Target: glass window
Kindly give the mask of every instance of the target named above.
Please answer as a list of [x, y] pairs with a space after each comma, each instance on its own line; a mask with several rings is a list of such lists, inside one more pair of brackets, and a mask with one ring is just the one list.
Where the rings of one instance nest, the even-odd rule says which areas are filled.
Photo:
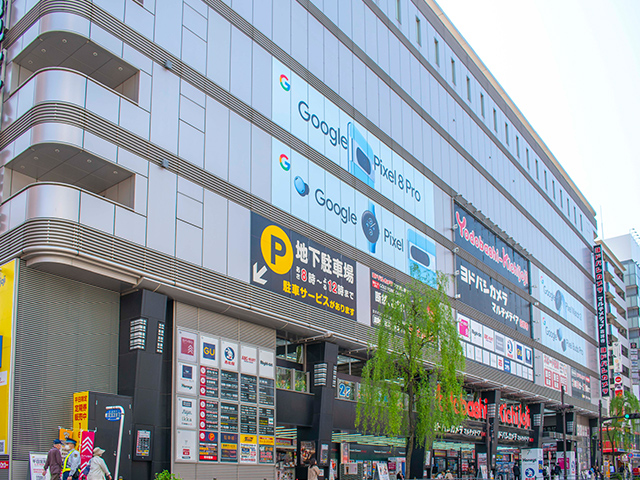
[[341, 379], [338, 379], [338, 387], [336, 392], [337, 398], [347, 400], [356, 400], [356, 384], [357, 383]]
[[439, 51], [439, 44], [438, 40], [434, 38], [435, 56], [435, 62], [437, 66], [440, 66]]
[[276, 387], [283, 389], [291, 389], [291, 370], [283, 367], [277, 367], [276, 372]]
[[467, 97], [468, 101], [471, 101], [471, 82], [469, 77], [466, 77], [467, 93]]
[[516, 150], [517, 156], [519, 159], [520, 155], [520, 149], [519, 142], [519, 138], [516, 134]]
[[509, 127], [507, 123], [505, 123], [505, 132], [506, 144], [509, 145]]
[[399, 23], [401, 23], [401, 0], [396, 0], [396, 18]]
[[526, 151], [526, 155], [527, 169], [530, 169], [530, 164], [529, 151], [527, 147]]
[[497, 131], [497, 112], [495, 108], [493, 110], [493, 115], [494, 131], [498, 132]]
[[536, 158], [535, 162], [536, 178], [538, 181], [539, 179], [539, 172], [538, 165], [538, 161]]
[[416, 40], [417, 44], [421, 46], [422, 45], [421, 36], [421, 22], [419, 17], [416, 17]]
[[295, 378], [294, 390], [300, 392], [307, 392], [307, 373], [299, 370], [294, 370], [294, 380]]
[[452, 57], [451, 62], [451, 74], [452, 82], [455, 86], [456, 84], [456, 72], [455, 65], [455, 61]]
[[481, 114], [484, 119], [485, 116], [485, 107], [484, 96], [481, 92], [480, 96], [481, 110]]

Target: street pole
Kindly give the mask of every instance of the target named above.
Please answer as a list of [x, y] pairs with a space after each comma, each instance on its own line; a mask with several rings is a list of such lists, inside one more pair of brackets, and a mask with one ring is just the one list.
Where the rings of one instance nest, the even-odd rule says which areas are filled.
[[598, 448], [596, 452], [598, 463], [598, 472], [601, 478], [603, 478], [603, 473], [602, 469], [603, 457], [602, 452], [603, 454], [602, 433], [602, 401], [600, 398], [599, 402], [598, 419]]
[[564, 480], [567, 480], [567, 472], [568, 468], [567, 461], [567, 454], [566, 450], [567, 446], [566, 441], [566, 428], [567, 430], [566, 421], [566, 406], [564, 402], [565, 389], [563, 385], [561, 388], [561, 401], [563, 428], [563, 442], [564, 476]]

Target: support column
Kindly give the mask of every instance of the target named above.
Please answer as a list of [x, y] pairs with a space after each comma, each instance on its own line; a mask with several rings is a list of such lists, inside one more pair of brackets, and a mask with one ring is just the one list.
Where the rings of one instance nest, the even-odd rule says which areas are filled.
[[[164, 295], [145, 290], [140, 290], [121, 297], [119, 342], [118, 393], [133, 397], [132, 414], [132, 431], [133, 453], [122, 452], [132, 459], [132, 479], [151, 480], [157, 472], [170, 468], [171, 450], [171, 385], [172, 317], [168, 298]], [[135, 449], [138, 439], [144, 447], [148, 442], [148, 449]]]
[[[325, 469], [325, 476], [328, 476], [329, 456], [332, 444], [333, 418], [333, 407], [335, 402], [337, 377], [335, 372], [337, 368], [338, 345], [327, 342], [308, 345], [306, 349], [306, 362], [311, 381], [310, 392], [314, 395], [312, 428], [298, 429], [298, 437], [300, 441], [314, 441], [316, 448], [316, 459], [320, 467]], [[297, 478], [306, 478], [307, 471], [306, 467], [300, 467], [296, 472]], [[326, 462], [322, 457], [322, 445], [326, 445], [327, 451]]]
[[481, 398], [487, 400], [488, 423], [490, 430], [490, 445], [487, 454], [487, 462], [489, 470], [495, 470], [496, 463], [495, 456], [497, 451], [499, 427], [499, 410], [501, 399], [501, 391], [498, 390], [482, 392]]
[[532, 448], [542, 448], [542, 442], [544, 422], [544, 402], [536, 404], [529, 404], [528, 406], [530, 410], [532, 420], [531, 424], [532, 424], [534, 442], [533, 443]]

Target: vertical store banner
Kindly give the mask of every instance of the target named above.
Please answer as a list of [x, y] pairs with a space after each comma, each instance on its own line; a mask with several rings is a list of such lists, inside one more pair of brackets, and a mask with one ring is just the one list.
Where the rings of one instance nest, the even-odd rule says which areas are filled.
[[9, 441], [11, 412], [12, 370], [15, 315], [15, 302], [17, 291], [17, 285], [18, 259], [4, 264], [0, 268], [0, 345], [1, 349], [0, 364], [0, 454], [9, 454]]
[[598, 354], [601, 384], [601, 396], [609, 396], [609, 362], [606, 313], [605, 306], [604, 275], [603, 267], [604, 263], [602, 249], [601, 245], [594, 245], [594, 267], [595, 281], [596, 303], [596, 311], [598, 331]]

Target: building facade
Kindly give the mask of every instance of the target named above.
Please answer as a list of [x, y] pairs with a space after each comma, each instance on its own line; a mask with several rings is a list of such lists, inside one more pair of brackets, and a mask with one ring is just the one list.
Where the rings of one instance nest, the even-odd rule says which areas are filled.
[[640, 286], [640, 249], [639, 238], [637, 232], [633, 231], [629, 234], [607, 239], [606, 243], [621, 261], [625, 268], [625, 272], [624, 276], [626, 292], [626, 312], [629, 329], [629, 336], [630, 348], [629, 352], [631, 361], [631, 376], [633, 387], [633, 391], [636, 397], [640, 397], [640, 370], [638, 364], [638, 346], [640, 334], [639, 324], [638, 320], [639, 316], [638, 290]]
[[[0, 249], [2, 309], [2, 397], [9, 424], [0, 426], [0, 443], [9, 467], [0, 478], [22, 479], [28, 474], [29, 452], [46, 452], [59, 426], [93, 432], [113, 470], [117, 453], [116, 417], [126, 425], [119, 472], [125, 479], [151, 478], [165, 467], [184, 478], [305, 478], [305, 461], [315, 455], [327, 476], [344, 474], [340, 464], [355, 462], [368, 474], [379, 460], [402, 466], [403, 447], [396, 439], [375, 438], [355, 429], [355, 405], [359, 377], [386, 288], [418, 273], [429, 283], [439, 271], [451, 276], [449, 291], [467, 361], [464, 374], [469, 421], [447, 433], [418, 463], [467, 475], [484, 465], [503, 472], [534, 449], [550, 464], [562, 459], [562, 434], [566, 429], [571, 470], [591, 466], [589, 437], [601, 392], [594, 287], [595, 212], [559, 163], [436, 4], [430, 0], [4, 0], [2, 128], [0, 134]], [[562, 391], [573, 408], [563, 425], [559, 412]], [[117, 405], [125, 416], [110, 413]]]

